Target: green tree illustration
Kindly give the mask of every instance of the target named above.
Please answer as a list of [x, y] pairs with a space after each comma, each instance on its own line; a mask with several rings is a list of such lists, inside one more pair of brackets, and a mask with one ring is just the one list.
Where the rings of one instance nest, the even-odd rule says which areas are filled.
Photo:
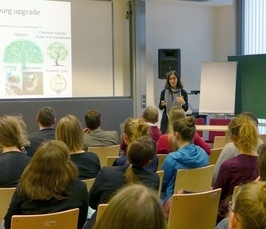
[[22, 70], [26, 70], [26, 63], [43, 63], [43, 55], [40, 48], [35, 43], [28, 40], [16, 40], [8, 45], [5, 50], [4, 55], [4, 59], [3, 57], [4, 62], [9, 63], [14, 63], [16, 64], [21, 63], [21, 68]]
[[69, 54], [67, 49], [65, 45], [57, 41], [54, 42], [48, 46], [47, 51], [47, 55], [55, 62], [56, 66], [60, 66], [59, 61], [62, 61], [66, 59], [68, 55]]

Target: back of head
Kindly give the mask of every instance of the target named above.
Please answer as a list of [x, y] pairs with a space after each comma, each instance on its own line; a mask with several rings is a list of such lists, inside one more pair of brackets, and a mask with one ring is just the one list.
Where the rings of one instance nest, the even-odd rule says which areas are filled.
[[258, 163], [259, 161], [258, 165], [259, 164], [258, 168], [259, 170], [260, 180], [265, 181], [266, 181], [266, 143], [261, 144], [258, 150], [259, 158]]
[[122, 126], [123, 131], [127, 136], [129, 141], [132, 142], [137, 138], [141, 137], [142, 136], [149, 136], [150, 132], [150, 128], [148, 124], [143, 121], [142, 119], [128, 118]]
[[0, 118], [0, 145], [4, 146], [5, 147], [14, 147], [14, 146], [21, 150], [23, 146], [24, 147], [28, 145], [29, 143], [27, 139], [26, 126], [25, 122], [23, 121], [21, 117], [17, 116], [11, 116], [5, 115]]
[[136, 139], [131, 143], [127, 152], [128, 159], [129, 163], [133, 166], [143, 167], [144, 166], [151, 160], [152, 160], [155, 155], [156, 149], [156, 144], [154, 140], [147, 136], [143, 136]]
[[155, 124], [157, 122], [158, 122], [159, 113], [158, 112], [157, 108], [150, 106], [148, 106], [143, 112], [142, 118], [147, 122]]
[[244, 229], [260, 229], [265, 228], [266, 224], [266, 183], [264, 182], [255, 181], [245, 184], [247, 185], [242, 186], [238, 193], [233, 201], [233, 211], [238, 219], [240, 224], [241, 224], [239, 228]]
[[254, 122], [257, 127], [259, 123], [257, 118], [254, 113], [247, 111], [245, 112], [240, 113], [245, 116], [249, 119]]
[[78, 174], [78, 170], [76, 166], [70, 160], [70, 153], [68, 148], [66, 144], [61, 141], [57, 140], [51, 140], [43, 143], [38, 149], [31, 160], [29, 164], [25, 169], [21, 177], [18, 192], [21, 195], [25, 195], [29, 198], [33, 200], [48, 200], [53, 197], [57, 199], [62, 199], [67, 198], [68, 192], [68, 187], [73, 180], [77, 178]]
[[51, 107], [44, 107], [40, 109], [38, 113], [37, 119], [40, 124], [44, 127], [50, 127], [55, 124], [56, 116], [55, 110]]
[[66, 117], [61, 118], [57, 125], [55, 133], [56, 140], [60, 140], [67, 144], [71, 152], [76, 152], [81, 150], [83, 146], [83, 132], [82, 127], [80, 122], [75, 116], [71, 115], [64, 116]]
[[237, 148], [244, 151], [248, 153], [252, 152], [256, 146], [258, 142], [258, 134], [256, 126], [254, 122], [255, 121], [250, 120], [246, 115], [240, 114], [231, 120], [231, 121], [228, 127], [227, 134], [233, 142]]
[[171, 133], [173, 123], [176, 121], [177, 121], [186, 117], [186, 115], [182, 107], [178, 106], [174, 106], [170, 109], [169, 116], [168, 132]]
[[96, 128], [100, 127], [101, 123], [101, 117], [100, 113], [96, 110], [90, 110], [86, 112], [85, 117], [85, 121], [86, 127], [90, 129], [91, 130], [98, 129]]
[[189, 116], [174, 122], [172, 126], [173, 130], [173, 132], [175, 132], [179, 133], [179, 134], [184, 141], [190, 142], [193, 140], [196, 130], [195, 124], [195, 120], [194, 116]]
[[161, 204], [154, 190], [152, 190], [142, 185], [135, 184], [133, 185], [129, 185], [121, 189], [110, 201], [104, 213], [104, 220], [99, 219], [94, 226], [93, 229], [104, 229], [108, 228], [123, 229], [166, 229], [165, 219], [164, 218]]
[[156, 144], [154, 140], [147, 136], [143, 136], [134, 140], [130, 145], [127, 154], [130, 165], [127, 169], [124, 176], [125, 176], [126, 183], [138, 183], [140, 182], [138, 178], [135, 174], [132, 168], [133, 167], [137, 167], [141, 168], [145, 166], [154, 158], [156, 151]]

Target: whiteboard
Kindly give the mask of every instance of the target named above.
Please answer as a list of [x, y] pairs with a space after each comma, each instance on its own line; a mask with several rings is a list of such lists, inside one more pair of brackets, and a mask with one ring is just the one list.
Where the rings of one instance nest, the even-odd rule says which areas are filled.
[[230, 114], [234, 115], [235, 103], [236, 78], [237, 62], [202, 62], [201, 69], [201, 81], [200, 90], [199, 113], [202, 114], [212, 114], [210, 113], [219, 114]]

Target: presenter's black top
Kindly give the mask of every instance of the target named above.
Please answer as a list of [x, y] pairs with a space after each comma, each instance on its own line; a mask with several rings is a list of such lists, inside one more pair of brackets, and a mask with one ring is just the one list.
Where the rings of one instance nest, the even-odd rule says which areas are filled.
[[[160, 128], [163, 134], [165, 134], [167, 132], [168, 122], [168, 116], [166, 106], [162, 106], [161, 103], [162, 101], [166, 101], [165, 97], [166, 91], [168, 89], [165, 89], [161, 91], [159, 106], [159, 109], [164, 111], [163, 112], [161, 122]], [[181, 89], [181, 96], [183, 96], [184, 100], [186, 103], [183, 105], [182, 106], [183, 110], [186, 111], [188, 110], [188, 97], [187, 92], [183, 89]], [[174, 100], [175, 98], [173, 97], [172, 99]], [[167, 109], [170, 110], [170, 107]], [[168, 105], [169, 107], [169, 104]]]

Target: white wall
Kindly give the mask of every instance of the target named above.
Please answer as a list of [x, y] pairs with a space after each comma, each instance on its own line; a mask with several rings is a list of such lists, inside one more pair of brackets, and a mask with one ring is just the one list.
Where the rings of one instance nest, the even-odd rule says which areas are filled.
[[[160, 2], [146, 1], [146, 49], [147, 61], [146, 65], [147, 73], [147, 105], [158, 106], [160, 94], [165, 84], [165, 80], [158, 79], [158, 49], [163, 48], [181, 48], [181, 78], [185, 89], [189, 92], [192, 90], [199, 90], [200, 86], [201, 64], [202, 61], [227, 61], [227, 55], [231, 55], [235, 54], [235, 20], [234, 5], [230, 6], [214, 7], [197, 4], [185, 4], [181, 2]], [[189, 103], [198, 110], [199, 96], [189, 96]]]

